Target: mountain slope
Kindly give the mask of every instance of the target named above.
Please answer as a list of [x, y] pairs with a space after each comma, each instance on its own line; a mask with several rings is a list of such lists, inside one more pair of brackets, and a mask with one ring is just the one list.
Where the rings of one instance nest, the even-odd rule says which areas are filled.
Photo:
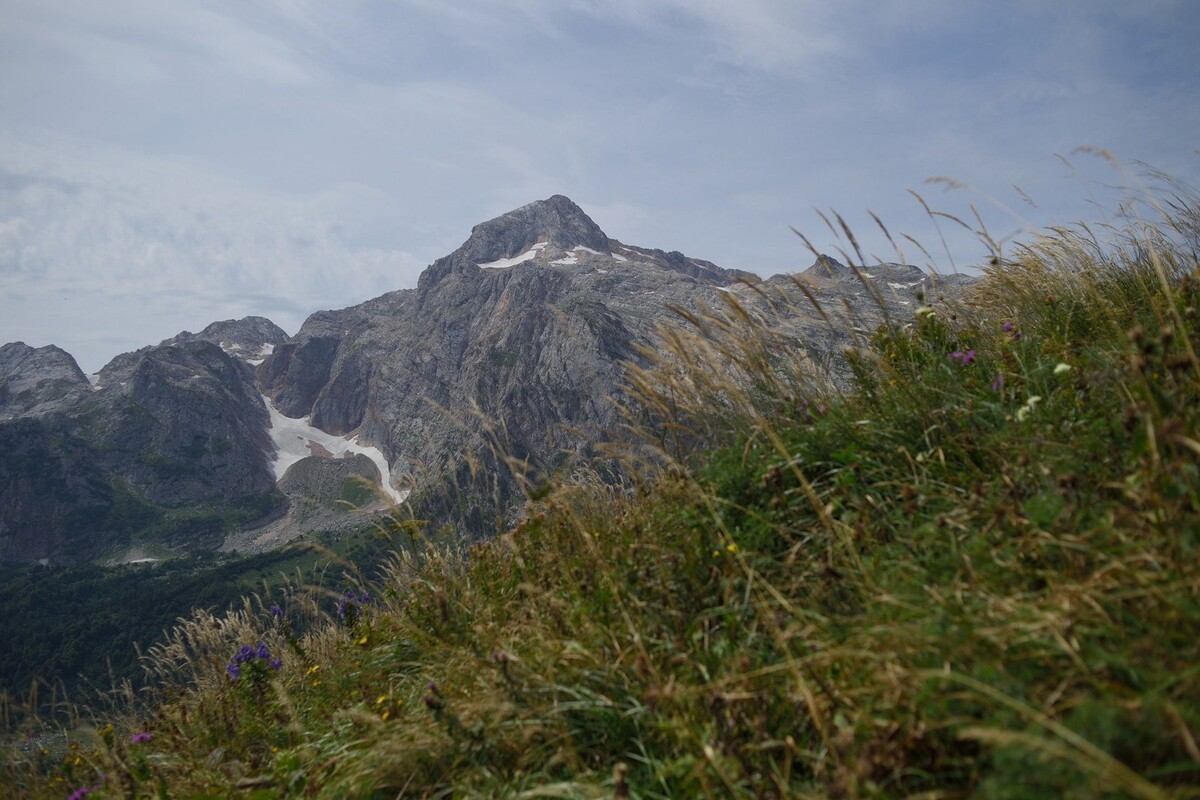
[[[337, 509], [312, 499], [339, 495], [320, 481], [344, 482], [346, 465], [308, 462], [302, 480], [277, 483], [297, 460], [330, 461], [350, 452], [366, 454], [377, 468], [349, 470], [388, 483], [370, 511], [414, 488], [424, 502], [416, 511], [480, 535], [495, 527], [496, 517], [520, 504], [523, 472], [541, 481], [569, 462], [594, 460], [605, 443], [621, 437], [627, 365], [643, 363], [643, 353], [660, 347], [658, 329], [730, 304], [772, 318], [814, 365], [836, 365], [850, 337], [909, 307], [931, 283], [916, 267], [886, 265], [854, 271], [824, 256], [808, 272], [765, 280], [675, 252], [632, 246], [611, 238], [572, 201], [558, 194], [478, 224], [461, 247], [427, 267], [415, 288], [391, 292], [349, 308], [313, 313], [293, 338], [261, 316], [221, 322], [115, 358], [90, 383], [67, 353], [52, 347], [35, 350], [17, 342], [0, 349], [0, 423], [35, 420], [1, 432], [24, 457], [0, 469], [0, 559], [85, 559], [105, 551], [116, 557], [136, 539], [175, 548], [265, 548], [313, 527], [339, 526]], [[289, 507], [295, 511], [258, 535], [244, 533], [247, 525], [278, 517]], [[432, 497], [444, 487], [455, 487], [453, 497]], [[810, 306], [804, 292], [826, 306]]]

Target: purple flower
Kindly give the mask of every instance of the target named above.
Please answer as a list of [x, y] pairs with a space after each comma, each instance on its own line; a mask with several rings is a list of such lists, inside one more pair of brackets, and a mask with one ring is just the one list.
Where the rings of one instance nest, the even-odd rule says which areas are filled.
[[949, 355], [949, 358], [953, 360], [958, 360], [963, 366], [968, 365], [975, 360], [976, 352], [974, 349], [970, 349], [964, 352], [962, 351], [957, 351]]
[[270, 613], [277, 618], [281, 619], [285, 616], [283, 611], [281, 607], [277, 604], [273, 604], [270, 609]]
[[1014, 329], [1014, 324], [1010, 321], [1005, 321], [1002, 326], [1003, 331], [1007, 333], [1011, 333]]
[[227, 665], [226, 669], [230, 676], [231, 681], [237, 681], [241, 674], [241, 669], [239, 665], [235, 663]]
[[1002, 390], [1004, 386], [1004, 377], [1002, 373], [998, 373], [992, 383], [992, 390], [998, 392]]
[[93, 791], [93, 788], [88, 786], [83, 786], [71, 793], [67, 798], [67, 800], [80, 800]]
[[269, 662], [270, 668], [274, 670], [279, 670], [282, 666], [282, 660], [279, 658], [275, 658]]
[[132, 735], [131, 740], [131, 744], [139, 744], [151, 741], [154, 737], [148, 732], [140, 732]]
[[369, 592], [364, 592], [359, 599], [359, 604], [366, 604], [370, 602], [371, 598]]
[[264, 660], [268, 660], [270, 656], [268, 649], [264, 643], [258, 642], [256, 654], [258, 658]]
[[240, 664], [244, 663], [254, 657], [255, 653], [254, 649], [247, 645], [242, 645], [238, 652], [234, 658], [234, 664]]

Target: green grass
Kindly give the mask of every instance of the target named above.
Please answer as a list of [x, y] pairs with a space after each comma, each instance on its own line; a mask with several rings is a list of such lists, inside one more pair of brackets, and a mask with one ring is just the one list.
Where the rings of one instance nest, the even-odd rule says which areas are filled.
[[[1, 780], [42, 797], [100, 784], [99, 796], [265, 797], [1187, 797], [1200, 796], [1200, 430], [1200, 277], [1196, 205], [1180, 202], [1154, 225], [1134, 223], [1098, 244], [1086, 230], [1062, 230], [991, 265], [983, 282], [955, 304], [936, 301], [869, 337], [848, 355], [853, 381], [841, 395], [825, 392], [775, 323], [736, 305], [675, 336], [660, 363], [630, 375], [646, 446], [637, 451], [640, 477], [618, 486], [576, 474], [541, 491], [521, 524], [461, 554], [432, 545], [405, 548], [367, 588], [374, 599], [340, 617], [330, 596], [294, 592], [282, 623], [253, 601], [225, 617], [199, 613], [148, 654], [154, 703], [110, 722], [87, 744], [41, 763], [13, 758]], [[240, 645], [262, 641], [284, 664], [230, 680], [225, 668]], [[419, 536], [420, 525], [405, 523], [396, 537]]]

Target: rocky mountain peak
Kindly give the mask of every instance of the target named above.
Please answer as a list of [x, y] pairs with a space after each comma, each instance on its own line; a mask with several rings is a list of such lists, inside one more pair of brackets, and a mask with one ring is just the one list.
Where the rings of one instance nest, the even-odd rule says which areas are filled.
[[580, 246], [605, 253], [609, 253], [609, 238], [594, 221], [575, 203], [563, 195], [555, 195], [547, 199], [533, 202], [475, 226], [469, 238], [455, 253], [477, 264], [517, 256], [536, 244], [544, 242], [565, 250]]
[[840, 278], [853, 276], [851, 270], [836, 259], [825, 254], [820, 254], [812, 265], [801, 274], [812, 278]]
[[198, 333], [185, 331], [163, 342], [159, 346], [171, 346], [196, 341], [210, 342], [217, 345], [227, 353], [254, 364], [258, 363], [278, 345], [288, 340], [288, 334], [270, 320], [260, 316], [249, 316], [239, 319], [231, 319], [212, 323]]
[[578, 205], [564, 195], [554, 195], [549, 198], [531, 203], [474, 226], [470, 237], [453, 253], [434, 262], [419, 279], [418, 288], [426, 291], [450, 274], [469, 275], [476, 273], [479, 266], [515, 258], [546, 248], [559, 252], [570, 252], [579, 247], [607, 255], [611, 254], [609, 237]]
[[88, 380], [75, 361], [68, 353], [53, 345], [36, 348], [30, 347], [21, 341], [0, 346], [0, 419], [21, 416], [35, 416], [62, 410], [90, 391]]

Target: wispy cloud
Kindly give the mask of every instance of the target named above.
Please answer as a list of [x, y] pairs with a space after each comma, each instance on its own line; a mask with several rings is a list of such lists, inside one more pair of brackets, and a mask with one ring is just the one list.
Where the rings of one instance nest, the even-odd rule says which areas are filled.
[[[22, 338], [22, 307], [39, 307], [37, 330], [65, 332], [74, 327], [78, 298], [101, 307], [88, 316], [110, 315], [110, 322], [82, 338], [121, 326], [132, 308], [170, 298], [171, 315], [193, 322], [230, 316], [250, 298], [275, 297], [277, 308], [293, 310], [281, 322], [294, 328], [299, 322], [294, 309], [343, 306], [414, 281], [424, 263], [405, 251], [365, 246], [357, 242], [373, 216], [385, 212], [388, 199], [369, 187], [345, 184], [312, 194], [283, 194], [241, 184], [176, 162], [59, 140], [36, 145], [0, 136], [0, 285], [6, 304], [0, 339]], [[79, 354], [94, 367], [98, 354], [86, 345]], [[153, 335], [164, 338], [173, 332], [155, 331]]]

